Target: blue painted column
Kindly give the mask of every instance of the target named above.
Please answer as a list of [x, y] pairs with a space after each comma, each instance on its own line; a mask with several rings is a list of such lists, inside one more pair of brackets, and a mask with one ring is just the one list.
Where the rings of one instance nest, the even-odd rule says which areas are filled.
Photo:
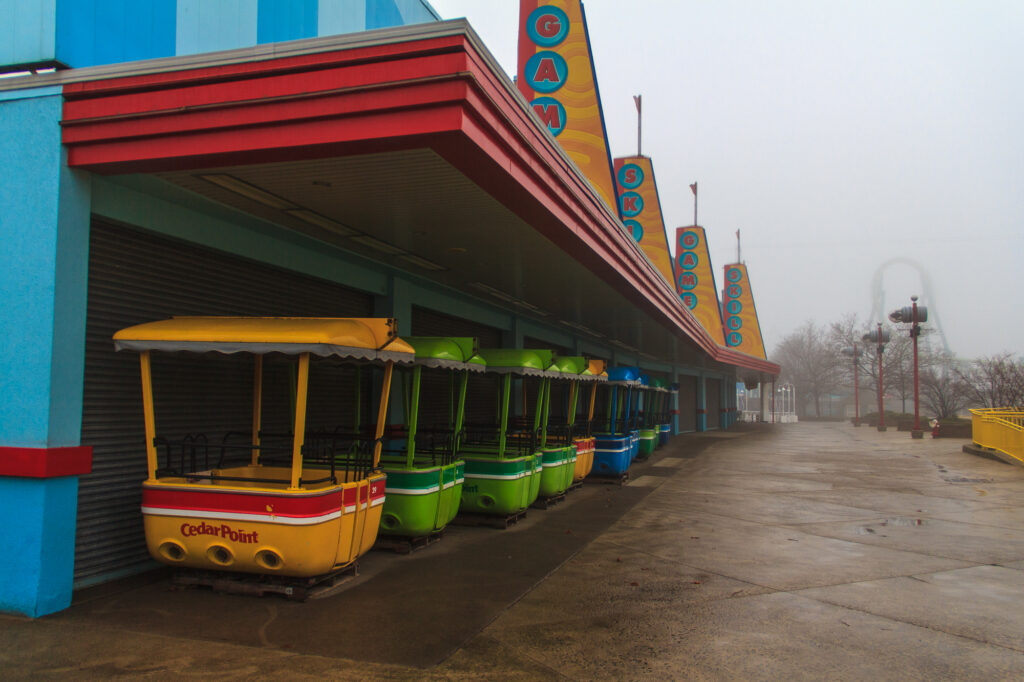
[[0, 92], [0, 163], [6, 180], [0, 184], [0, 326], [4, 342], [0, 346], [0, 407], [0, 516], [17, 522], [0, 525], [0, 546], [7, 548], [6, 560], [0, 563], [0, 610], [38, 617], [68, 607], [71, 599], [78, 478], [91, 467], [91, 451], [79, 446], [81, 429], [89, 226], [90, 182], [88, 174], [69, 169], [60, 139], [61, 96], [59, 87]]
[[721, 392], [720, 402], [721, 406], [720, 419], [720, 428], [724, 430], [728, 428], [729, 424], [729, 412], [728, 408], [729, 402], [729, 383], [725, 376], [720, 380]]
[[680, 434], [679, 421], [680, 402], [679, 397], [680, 373], [678, 371], [674, 371], [673, 374], [671, 399], [672, 403], [671, 408], [671, 434], [674, 436]]
[[696, 432], [707, 432], [707, 417], [706, 390], [705, 383], [706, 379], [705, 374], [701, 373], [697, 376], [696, 387], [696, 408], [697, 412], [696, 427]]
[[723, 382], [725, 403], [724, 424], [723, 428], [730, 428], [734, 422], [734, 413], [733, 406], [735, 401], [736, 389], [736, 383], [734, 378], [726, 376]]

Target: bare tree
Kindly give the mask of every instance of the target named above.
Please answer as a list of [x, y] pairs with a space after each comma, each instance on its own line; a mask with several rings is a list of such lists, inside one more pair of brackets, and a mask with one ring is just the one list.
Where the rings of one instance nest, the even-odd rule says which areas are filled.
[[981, 358], [973, 361], [967, 369], [957, 372], [958, 376], [964, 383], [970, 404], [985, 407], [1013, 407], [1024, 406], [1024, 360], [1017, 359], [1007, 352], [999, 355]]
[[932, 363], [920, 373], [920, 394], [922, 405], [927, 411], [939, 419], [953, 418], [969, 404], [968, 388], [956, 368], [956, 361], [948, 354], [934, 354]]
[[782, 380], [794, 384], [798, 395], [813, 398], [815, 409], [815, 416], [821, 416], [821, 399], [830, 394], [841, 384], [843, 374], [838, 354], [827, 330], [816, 325], [811, 321], [807, 321], [800, 328], [783, 338], [774, 351], [772, 359], [782, 366]]
[[[903, 325], [892, 330], [892, 338], [885, 351], [884, 367], [886, 388], [901, 398], [902, 413], [907, 413], [907, 402], [913, 398], [913, 376], [914, 370], [913, 339], [910, 335], [910, 325]], [[918, 368], [920, 376], [938, 362], [940, 353], [933, 348], [930, 342], [930, 335], [933, 330], [927, 327], [921, 327], [921, 334], [918, 338]]]

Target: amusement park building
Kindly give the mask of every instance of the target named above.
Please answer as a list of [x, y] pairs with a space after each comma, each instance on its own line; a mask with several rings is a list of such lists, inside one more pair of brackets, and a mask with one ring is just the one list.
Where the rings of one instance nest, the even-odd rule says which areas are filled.
[[0, 63], [35, 73], [0, 80], [1, 157], [6, 179], [0, 197], [3, 344], [0, 359], [0, 507], [10, 521], [0, 535], [11, 552], [0, 573], [0, 610], [39, 616], [68, 606], [72, 590], [148, 568], [139, 510], [139, 483], [145, 476], [137, 359], [114, 351], [111, 335], [123, 327], [176, 314], [397, 317], [400, 334], [474, 336], [490, 347], [544, 347], [634, 366], [678, 385], [674, 428], [679, 432], [725, 427], [735, 418], [735, 382], [760, 383], [778, 374], [778, 366], [715, 343], [636, 245], [464, 21], [443, 21], [421, 0], [304, 0], [299, 2], [167, 0], [146, 3], [82, 0], [30, 3], [0, 0], [11, 31], [0, 43]]

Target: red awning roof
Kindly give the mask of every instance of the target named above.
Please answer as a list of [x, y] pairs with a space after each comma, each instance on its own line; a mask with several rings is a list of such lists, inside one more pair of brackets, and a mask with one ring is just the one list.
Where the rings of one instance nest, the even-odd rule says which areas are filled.
[[64, 86], [65, 104], [62, 128], [70, 165], [102, 174], [149, 173], [346, 156], [428, 148], [645, 313], [717, 362], [764, 374], [777, 376], [780, 366], [717, 345], [681, 303], [672, 288], [625, 233], [619, 221], [528, 108], [466, 22], [457, 20], [332, 38], [305, 40], [245, 50], [59, 72], [48, 78]]

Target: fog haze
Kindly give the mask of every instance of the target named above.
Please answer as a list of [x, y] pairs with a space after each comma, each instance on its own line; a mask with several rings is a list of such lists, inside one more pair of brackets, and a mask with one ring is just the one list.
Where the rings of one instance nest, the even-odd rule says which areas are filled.
[[[587, 0], [585, 8], [613, 157], [636, 153], [636, 115], [632, 95], [643, 94], [643, 153], [653, 159], [668, 231], [693, 222], [692, 182], [699, 182], [699, 221], [706, 229], [720, 287], [722, 266], [735, 260], [738, 228], [767, 350], [806, 319], [828, 322], [853, 312], [867, 323], [872, 307], [872, 277], [890, 258], [912, 259], [928, 272], [932, 285], [929, 298], [915, 268], [901, 263], [888, 267], [883, 281], [886, 311], [908, 304], [913, 293], [937, 311], [952, 351], [966, 358], [1006, 351], [1024, 353], [1024, 319], [1019, 302], [1024, 235], [1024, 2], [703, 2]], [[466, 17], [508, 74], [515, 73], [519, 3], [514, 0], [430, 0], [443, 18]]]

